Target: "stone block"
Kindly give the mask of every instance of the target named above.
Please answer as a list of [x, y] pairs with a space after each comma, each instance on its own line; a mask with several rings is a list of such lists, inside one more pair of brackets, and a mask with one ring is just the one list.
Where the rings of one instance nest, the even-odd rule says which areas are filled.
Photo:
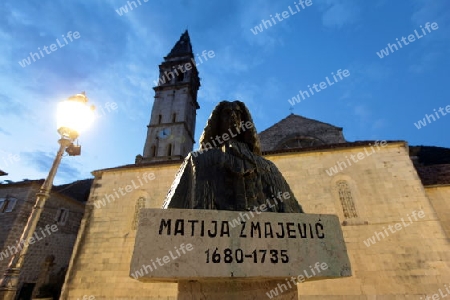
[[296, 276], [299, 281], [334, 278], [351, 275], [350, 264], [338, 216], [320, 214], [245, 212], [207, 210], [159, 209], [142, 209], [139, 216], [139, 222], [130, 271], [130, 276], [141, 281], [162, 281], [175, 282], [179, 280], [210, 279], [280, 279]]

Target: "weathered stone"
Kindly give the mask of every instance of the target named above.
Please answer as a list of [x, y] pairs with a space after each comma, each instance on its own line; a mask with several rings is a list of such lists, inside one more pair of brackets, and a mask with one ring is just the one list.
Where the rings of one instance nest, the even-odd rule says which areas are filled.
[[[54, 188], [41, 214], [34, 234], [21, 269], [19, 280], [19, 287], [24, 291], [30, 287], [32, 282], [34, 286], [33, 291], [34, 295], [38, 292], [41, 285], [51, 282], [61, 286], [64, 280], [64, 273], [69, 263], [78, 230], [85, 206], [82, 202], [84, 198], [83, 192], [89, 191], [90, 181], [85, 180]], [[16, 200], [15, 204], [9, 212], [0, 212], [0, 240], [0, 272], [2, 276], [7, 269], [13, 255], [20, 250], [18, 244], [36, 200], [36, 194], [39, 190], [44, 180], [33, 180], [0, 185], [0, 198], [6, 198], [10, 197]], [[55, 263], [49, 271], [43, 273], [43, 264], [49, 255], [54, 255]], [[62, 209], [67, 209], [67, 217], [62, 223], [57, 221]], [[1, 292], [0, 299], [3, 299]], [[78, 197], [79, 202], [75, 201]]]
[[[276, 300], [298, 300], [297, 285], [288, 283], [285, 279], [281, 280], [269, 280], [247, 281], [236, 280], [218, 281], [182, 281], [178, 283], [178, 295], [177, 300], [205, 300], [209, 299], [220, 300], [252, 299], [256, 300], [276, 298]], [[272, 292], [279, 287], [283, 288], [282, 291]]]
[[296, 213], [288, 213], [240, 212], [207, 210], [151, 209], [141, 209], [138, 229], [130, 271], [130, 276], [141, 281], [160, 281], [175, 282], [181, 279], [222, 279], [229, 278], [252, 279], [278, 279], [302, 275], [304, 280], [342, 277], [351, 275], [350, 265], [339, 221], [337, 216]]

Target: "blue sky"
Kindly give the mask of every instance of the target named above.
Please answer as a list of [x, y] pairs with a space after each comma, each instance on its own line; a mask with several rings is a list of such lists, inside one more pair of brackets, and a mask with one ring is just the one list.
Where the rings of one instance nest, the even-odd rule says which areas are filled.
[[[297, 2], [284, 0], [274, 1], [265, 0], [237, 1], [176, 0], [172, 2], [154, 0], [136, 0], [137, 7], [121, 15], [115, 11], [128, 4], [126, 0], [73, 0], [69, 1], [55, 0], [29, 1], [3, 0], [0, 4], [0, 87], [0, 168], [10, 174], [1, 180], [41, 179], [46, 176], [58, 147], [55, 114], [57, 102], [83, 90], [100, 113], [89, 131], [79, 137], [83, 155], [76, 157], [65, 157], [55, 180], [57, 184], [90, 177], [93, 170], [133, 163], [136, 155], [142, 153], [154, 95], [153, 83], [158, 77], [158, 66], [184, 31], [188, 28], [195, 54], [213, 49], [215, 57], [198, 66], [202, 85], [199, 92], [196, 137], [197, 141], [212, 109], [221, 100], [240, 100], [246, 103], [252, 113], [258, 132], [263, 130], [289, 115], [291, 106], [294, 113], [342, 127], [347, 141], [375, 139], [384, 140], [406, 140], [411, 145], [428, 145], [450, 147], [449, 125], [450, 117], [442, 115], [419, 130], [414, 124], [441, 107], [445, 109], [450, 102], [446, 89], [449, 76], [450, 2], [443, 0], [362, 1], [358, 0], [311, 0], [312, 4], [303, 9]], [[349, 70], [350, 76], [292, 106], [288, 100], [315, 83], [319, 84], [339, 70]], [[375, 53], [416, 31], [423, 36], [382, 58]], [[56, 43], [56, 38], [64, 45], [23, 67], [19, 63], [32, 53]], [[287, 18], [256, 34], [250, 29], [287, 10]], [[423, 35], [421, 29], [428, 22], [436, 22], [439, 28]], [[79, 38], [64, 43], [62, 37], [69, 32], [79, 32]], [[289, 8], [296, 12], [295, 4], [302, 9], [294, 15]], [[113, 102], [117, 109], [107, 109]]]

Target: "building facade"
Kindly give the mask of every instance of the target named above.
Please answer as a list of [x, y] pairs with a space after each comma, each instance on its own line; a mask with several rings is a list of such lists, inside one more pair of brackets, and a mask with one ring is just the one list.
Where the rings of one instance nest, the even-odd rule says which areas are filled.
[[[410, 156], [408, 144], [403, 141], [365, 141], [350, 143], [345, 141], [341, 128], [292, 114], [259, 134], [265, 158], [274, 162], [285, 178], [306, 213], [338, 215], [341, 223], [352, 267], [353, 276], [347, 278], [306, 282], [297, 286], [300, 299], [417, 299], [446, 291], [445, 283], [450, 283], [450, 250], [449, 237], [450, 181], [438, 179], [431, 185], [424, 184]], [[174, 283], [143, 283], [130, 277], [130, 264], [133, 252], [139, 210], [143, 208], [160, 208], [184, 157], [192, 148], [196, 98], [190, 89], [200, 85], [178, 87], [174, 77], [170, 85], [163, 89], [161, 80], [155, 89], [156, 97], [143, 154], [132, 164], [93, 172], [95, 178], [67, 273], [61, 299], [81, 299], [88, 296], [97, 299], [177, 299], [178, 284]], [[173, 140], [172, 151], [167, 149], [168, 142], [156, 143], [159, 124], [154, 118], [170, 130], [169, 137], [175, 131], [185, 139]], [[179, 125], [177, 119], [171, 119], [176, 102], [182, 107], [186, 102], [193, 107], [181, 110], [187, 115]], [[273, 298], [285, 292], [274, 286], [267, 286], [267, 297]], [[190, 40], [185, 32], [174, 49]], [[124, 195], [112, 196], [120, 188], [128, 192]], [[215, 299], [222, 299], [218, 290]]]
[[[91, 179], [53, 188], [51, 195], [45, 205], [32, 240], [28, 241], [30, 246], [25, 258], [19, 281], [18, 299], [30, 299], [38, 294], [40, 288], [45, 285], [49, 289], [60, 290], [63, 282], [84, 210], [83, 196], [85, 200], [90, 189]], [[0, 250], [0, 269], [3, 273], [7, 268], [11, 258], [15, 254], [23, 247], [23, 242], [19, 243], [23, 231], [36, 200], [36, 195], [44, 180], [27, 180], [20, 182], [0, 185]]]

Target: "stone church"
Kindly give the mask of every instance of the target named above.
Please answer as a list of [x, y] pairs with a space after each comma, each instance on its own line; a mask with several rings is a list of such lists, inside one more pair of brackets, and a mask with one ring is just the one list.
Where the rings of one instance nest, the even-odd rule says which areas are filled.
[[[441, 176], [422, 165], [417, 157], [410, 157], [410, 149], [406, 141], [370, 141], [346, 142], [341, 128], [293, 114], [285, 118], [259, 134], [264, 157], [274, 163], [286, 179], [305, 212], [315, 214], [333, 214], [339, 217], [352, 267], [352, 276], [340, 279], [309, 281], [297, 285], [299, 299], [437, 299], [450, 293], [450, 185], [448, 165], [439, 165]], [[160, 208], [184, 157], [193, 150], [197, 111], [200, 107], [197, 98], [200, 80], [187, 30], [181, 37], [159, 67], [161, 81], [155, 88], [155, 97], [143, 153], [137, 156], [134, 164], [93, 171], [95, 178], [67, 273], [61, 299], [177, 299], [177, 283], [143, 283], [130, 277], [130, 263], [134, 249], [139, 209], [144, 208]], [[418, 173], [431, 174], [436, 178], [427, 181], [420, 177]], [[276, 287], [267, 286], [267, 292]], [[280, 296], [284, 290], [278, 290]]]

